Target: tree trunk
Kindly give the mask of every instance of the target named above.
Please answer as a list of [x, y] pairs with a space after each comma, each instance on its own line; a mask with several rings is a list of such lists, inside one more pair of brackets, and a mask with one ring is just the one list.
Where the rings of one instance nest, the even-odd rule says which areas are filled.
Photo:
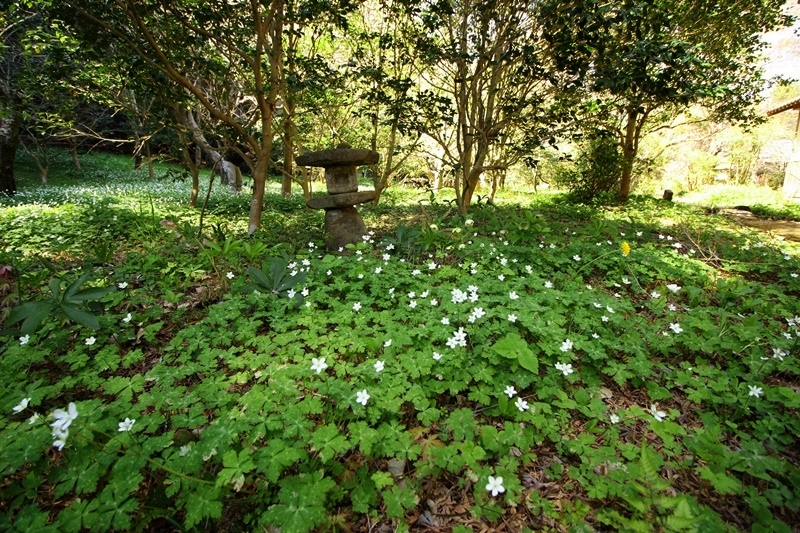
[[79, 159], [77, 150], [78, 146], [74, 139], [70, 139], [69, 146], [72, 157], [74, 169], [77, 171], [81, 171], [81, 165]]
[[10, 118], [0, 119], [0, 194], [12, 196], [16, 194], [16, 182], [14, 172], [14, 166], [16, 154], [19, 144], [19, 127], [21, 120], [20, 113], [14, 112]]
[[295, 134], [293, 120], [294, 106], [294, 100], [285, 96], [284, 109], [285, 116], [284, 119], [284, 137], [283, 141], [284, 153], [282, 176], [282, 195], [288, 198], [292, 193], [292, 186], [294, 179], [294, 140]]
[[153, 160], [149, 139], [145, 140], [145, 147], [148, 169], [149, 177], [151, 181], [155, 181], [155, 176]]
[[632, 173], [633, 167], [638, 150], [638, 146], [641, 128], [645, 121], [647, 116], [647, 112], [641, 113], [636, 109], [630, 109], [628, 112], [624, 136], [621, 143], [623, 159], [623, 166], [620, 179], [619, 195], [621, 199], [625, 200], [629, 197], [632, 186]]
[[200, 129], [190, 110], [186, 114], [186, 118], [191, 130], [193, 139], [211, 161], [213, 170], [219, 174], [221, 181], [227, 185], [232, 193], [237, 194], [241, 192], [242, 181], [241, 178], [241, 172], [237, 166], [230, 162], [224, 159], [220, 153], [209, 145]]
[[[248, 234], [252, 235], [260, 226], [265, 190], [265, 185], [267, 178], [270, 158], [269, 157], [269, 151], [266, 151], [258, 160], [254, 169], [253, 176], [253, 194], [250, 207], [248, 229]], [[271, 145], [271, 130], [269, 144]]]

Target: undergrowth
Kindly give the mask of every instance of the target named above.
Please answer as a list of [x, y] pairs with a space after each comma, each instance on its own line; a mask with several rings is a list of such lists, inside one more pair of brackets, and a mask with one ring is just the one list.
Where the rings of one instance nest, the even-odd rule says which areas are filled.
[[[408, 529], [414, 526], [454, 530], [792, 531], [800, 508], [798, 361], [800, 268], [795, 249], [688, 207], [638, 197], [621, 206], [574, 206], [552, 196], [475, 206], [468, 217], [460, 217], [444, 196], [432, 197], [420, 191], [389, 190], [383, 205], [361, 208], [372, 234], [343, 252], [322, 250], [322, 216], [306, 210], [301, 200], [270, 197], [263, 230], [248, 238], [244, 233], [247, 198], [216, 192], [205, 233], [198, 235], [197, 211], [183, 206], [186, 187], [121, 176], [112, 181], [26, 189], [0, 211], [0, 299], [7, 328], [0, 340], [0, 523], [8, 530], [248, 530], [278, 528], [282, 531]], [[25, 302], [50, 303], [38, 324], [25, 323]]]

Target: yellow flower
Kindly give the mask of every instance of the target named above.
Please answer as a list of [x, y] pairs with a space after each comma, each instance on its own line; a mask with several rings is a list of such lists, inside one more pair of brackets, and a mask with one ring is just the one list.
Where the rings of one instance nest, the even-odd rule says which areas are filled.
[[631, 248], [628, 242], [622, 242], [621, 247], [621, 251], [623, 255], [623, 256], [627, 256], [631, 253]]

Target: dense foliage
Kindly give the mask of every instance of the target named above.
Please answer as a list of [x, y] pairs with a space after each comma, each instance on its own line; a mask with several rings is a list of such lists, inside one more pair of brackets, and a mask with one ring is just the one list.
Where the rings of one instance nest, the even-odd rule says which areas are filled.
[[[623, 207], [574, 206], [555, 196], [498, 196], [496, 206], [481, 206], [468, 217], [453, 214], [452, 199], [389, 188], [384, 205], [363, 209], [374, 234], [342, 253], [321, 250], [321, 215], [306, 211], [301, 200], [268, 193], [264, 229], [246, 237], [246, 199], [217, 190], [210, 199], [205, 238], [199, 238], [196, 213], [182, 206], [182, 187], [132, 176], [113, 159], [86, 162], [83, 180], [38, 190], [25, 186], [0, 209], [0, 309], [6, 317], [25, 302], [55, 302], [40, 324], [24, 335], [14, 314], [1, 342], [0, 463], [0, 522], [15, 530], [92, 531], [147, 529], [232, 530], [280, 527], [283, 532], [421, 526], [455, 529], [695, 531], [756, 530], [789, 531], [800, 515], [798, 359], [800, 268], [796, 247], [736, 227], [692, 207], [635, 197]], [[58, 306], [68, 291], [98, 323], [86, 323]]]

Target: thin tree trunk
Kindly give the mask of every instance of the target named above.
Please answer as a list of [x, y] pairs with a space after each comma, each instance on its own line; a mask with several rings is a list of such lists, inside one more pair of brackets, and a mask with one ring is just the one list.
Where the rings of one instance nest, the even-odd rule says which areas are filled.
[[11, 196], [15, 195], [17, 190], [14, 169], [15, 159], [19, 143], [19, 129], [21, 121], [21, 114], [15, 111], [10, 118], [0, 119], [0, 194], [5, 194]]
[[294, 129], [293, 116], [295, 105], [293, 100], [284, 93], [284, 111], [285, 115], [284, 120], [284, 137], [283, 141], [284, 153], [282, 176], [282, 194], [285, 198], [291, 196], [294, 177], [294, 142], [295, 134]]
[[623, 166], [620, 179], [619, 195], [621, 199], [625, 200], [629, 197], [632, 186], [632, 175], [633, 167], [638, 150], [638, 145], [642, 127], [647, 117], [647, 112], [641, 113], [635, 109], [628, 110], [626, 125], [622, 143]]
[[[253, 172], [253, 194], [249, 211], [248, 234], [252, 235], [260, 226], [265, 190], [265, 186], [268, 175], [269, 165], [273, 143], [273, 111], [280, 87], [281, 68], [283, 56], [282, 42], [284, 5], [281, 0], [277, 0], [274, 5], [275, 17], [266, 33], [258, 38], [268, 37], [271, 41], [272, 47], [269, 59], [270, 63], [269, 85], [270, 90], [265, 99], [259, 101], [261, 114], [262, 136], [258, 157]], [[256, 74], [260, 77], [260, 73]]]
[[151, 181], [155, 181], [155, 176], [153, 160], [149, 139], [145, 140], [145, 151], [147, 160], [148, 170], [149, 176]]
[[69, 146], [72, 157], [74, 168], [77, 172], [81, 170], [81, 165], [78, 156], [77, 149], [78, 145], [73, 141], [75, 140], [70, 139]]

